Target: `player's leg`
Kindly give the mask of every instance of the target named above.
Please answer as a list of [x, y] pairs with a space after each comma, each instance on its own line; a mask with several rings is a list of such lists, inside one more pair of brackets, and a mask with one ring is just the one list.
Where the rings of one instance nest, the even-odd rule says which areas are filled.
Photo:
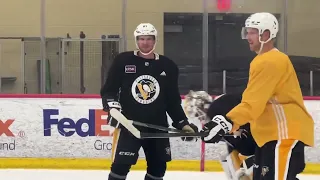
[[305, 166], [304, 159], [304, 153], [301, 151], [304, 151], [304, 145], [300, 142], [296, 140], [280, 140], [278, 141], [272, 141], [267, 143], [261, 147], [261, 165], [260, 163], [261, 168], [260, 179], [275, 180], [281, 180], [288, 179], [293, 180], [297, 179], [297, 175], [302, 172]]
[[167, 167], [167, 162], [171, 161], [171, 151], [170, 142], [168, 138], [163, 138], [159, 139], [149, 139], [143, 140], [142, 145], [143, 148], [146, 156], [147, 166], [147, 172], [145, 178], [145, 180], [162, 180], [165, 174]]
[[[241, 170], [237, 172], [235, 173], [237, 173], [237, 177], [243, 177], [239, 179], [242, 180], [248, 179], [252, 180], [253, 178], [253, 171], [255, 159], [255, 155], [251, 155], [253, 156], [247, 156], [242, 162], [241, 166]], [[239, 173], [241, 174], [238, 174]]]
[[248, 156], [243, 156], [236, 150], [234, 149], [230, 151], [227, 154], [220, 156], [220, 162], [224, 171], [225, 172], [228, 179], [229, 180], [251, 180], [252, 178], [253, 165], [254, 159], [254, 155]]
[[257, 146], [255, 150], [254, 160], [253, 167], [253, 174], [252, 179], [255, 180], [260, 180], [261, 172], [261, 164], [260, 166], [262, 159], [262, 151], [261, 147], [259, 147]]
[[141, 146], [141, 144], [140, 140], [136, 138], [129, 132], [125, 129], [124, 128], [122, 129], [115, 129], [113, 135], [112, 156], [112, 161], [111, 170], [109, 175], [108, 180], [125, 180], [127, 175], [129, 172], [132, 165], [136, 164], [139, 155], [138, 153]]
[[235, 133], [224, 137], [225, 141], [227, 141], [231, 149], [235, 149], [236, 150], [242, 155], [246, 156], [250, 156], [254, 155], [257, 145], [251, 133], [249, 124], [247, 124], [245, 125], [240, 127], [238, 131], [235, 132]]
[[305, 149], [305, 144], [300, 141], [298, 141], [292, 150], [290, 159], [289, 166], [287, 169], [287, 175], [284, 176], [287, 177], [288, 180], [298, 180], [297, 175], [301, 173], [302, 173], [305, 168], [306, 164], [305, 163], [305, 154], [304, 147]]
[[238, 136], [225, 136], [224, 138], [227, 143], [227, 154], [221, 156], [221, 161], [220, 161], [225, 172], [229, 178], [230, 179], [239, 179], [238, 177], [242, 176], [243, 178], [241, 179], [251, 179], [253, 166], [254, 156], [255, 150], [257, 146], [250, 132], [250, 128], [249, 125], [245, 125], [247, 126], [242, 126], [239, 130]]

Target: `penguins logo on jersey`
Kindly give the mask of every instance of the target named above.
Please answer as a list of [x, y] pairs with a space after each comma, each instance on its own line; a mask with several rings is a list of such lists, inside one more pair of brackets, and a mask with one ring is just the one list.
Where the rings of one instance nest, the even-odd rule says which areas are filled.
[[153, 77], [149, 75], [141, 75], [133, 82], [131, 90], [133, 96], [136, 101], [142, 104], [149, 104], [156, 100], [158, 98], [160, 91], [160, 87], [158, 81]]

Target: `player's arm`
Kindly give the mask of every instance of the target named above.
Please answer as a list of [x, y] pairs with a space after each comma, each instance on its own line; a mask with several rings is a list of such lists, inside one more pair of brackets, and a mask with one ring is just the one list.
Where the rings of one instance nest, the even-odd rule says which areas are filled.
[[118, 99], [119, 91], [120, 85], [121, 87], [121, 82], [123, 71], [124, 71], [121, 65], [121, 60], [119, 56], [119, 54], [114, 60], [111, 65], [108, 72], [107, 78], [104, 85], [103, 86], [100, 91], [100, 94], [102, 98], [107, 99], [113, 99], [117, 101]]
[[202, 131], [209, 134], [206, 136], [201, 139], [206, 142], [213, 143], [219, 142], [224, 134], [236, 131], [240, 126], [245, 124], [249, 122], [255, 121], [263, 112], [268, 101], [274, 93], [275, 88], [279, 82], [284, 76], [286, 72], [286, 63], [278, 59], [268, 59], [261, 63], [255, 64], [251, 66], [248, 85], [243, 94], [241, 103], [235, 107], [229, 112], [225, 115], [218, 115], [212, 118], [212, 119], [209, 123], [205, 124]]
[[[102, 100], [103, 110], [107, 112], [112, 108], [117, 108], [115, 109], [121, 110], [121, 106], [119, 102], [119, 90], [121, 85], [121, 81], [123, 73], [124, 70], [122, 65], [121, 64], [121, 59], [119, 55], [114, 59], [114, 60], [108, 72], [108, 75], [105, 83], [102, 88], [101, 87], [100, 93]], [[111, 126], [118, 127], [118, 122], [114, 121], [113, 120], [111, 116], [108, 116], [108, 121]]]
[[286, 72], [286, 64], [282, 61], [277, 61], [275, 59], [271, 60], [266, 60], [262, 63], [256, 64], [251, 71], [248, 84], [243, 94], [241, 103], [234, 108], [227, 114], [227, 118], [234, 122], [233, 130], [237, 129], [238, 127], [247, 123], [251, 121], [255, 121], [263, 112], [268, 101], [272, 96], [277, 85]]
[[178, 86], [178, 82], [179, 70], [176, 64], [172, 63], [171, 65], [170, 63], [171, 70], [170, 68], [170, 73], [168, 73], [169, 77], [167, 77], [168, 81], [166, 89], [167, 112], [168, 114], [171, 118], [173, 122], [172, 126], [178, 129], [182, 129], [183, 126], [189, 124], [187, 120], [187, 118], [181, 105], [182, 102]]
[[[189, 122], [183, 109], [181, 105], [181, 103], [182, 103], [178, 85], [179, 70], [176, 64], [172, 62], [172, 64], [167, 66], [172, 66], [172, 68], [169, 74], [167, 87], [166, 91], [167, 111], [168, 114], [171, 118], [173, 122], [172, 121], [172, 126], [176, 128], [184, 131], [189, 133], [193, 133], [198, 132], [198, 127], [195, 125]], [[192, 137], [188, 138], [182, 137], [182, 140], [187, 141], [191, 141], [196, 139]]]

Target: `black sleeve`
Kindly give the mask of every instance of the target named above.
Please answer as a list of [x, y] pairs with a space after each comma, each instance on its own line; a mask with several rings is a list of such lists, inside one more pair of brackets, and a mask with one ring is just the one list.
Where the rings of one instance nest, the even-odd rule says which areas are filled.
[[181, 129], [184, 125], [189, 124], [187, 120], [187, 118], [183, 109], [181, 105], [181, 98], [178, 86], [179, 69], [178, 69], [177, 65], [173, 63], [170, 67], [172, 67], [170, 72], [170, 76], [168, 78], [168, 82], [166, 92], [167, 104], [167, 112], [173, 121], [172, 126], [178, 129]]
[[241, 98], [242, 98], [241, 94], [227, 94], [223, 95], [219, 98], [213, 101], [207, 111], [207, 115], [211, 120], [214, 116], [218, 115], [221, 115], [226, 116], [226, 114], [230, 111], [240, 103], [241, 103]]
[[116, 101], [118, 101], [119, 95], [119, 88], [120, 90], [122, 76], [124, 71], [121, 65], [121, 59], [119, 54], [114, 60], [111, 65], [110, 69], [109, 69], [107, 78], [105, 83], [101, 89], [100, 92], [101, 98], [102, 96], [103, 101], [108, 99], [112, 99]]

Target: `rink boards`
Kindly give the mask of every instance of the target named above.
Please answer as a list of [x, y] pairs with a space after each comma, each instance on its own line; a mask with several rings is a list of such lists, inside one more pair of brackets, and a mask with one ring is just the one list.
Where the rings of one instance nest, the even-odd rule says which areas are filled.
[[[1, 117], [0, 128], [0, 156], [3, 157], [0, 162], [0, 168], [51, 168], [62, 169], [66, 168], [83, 169], [108, 169], [110, 165], [113, 129], [106, 124], [106, 120], [107, 114], [101, 110], [101, 101], [97, 96], [85, 95], [87, 96], [71, 95], [47, 95], [43, 96], [35, 95], [1, 95], [0, 113]], [[168, 169], [173, 170], [189, 170], [200, 171], [200, 166], [201, 158], [204, 154], [204, 171], [218, 171], [222, 170], [218, 162], [219, 154], [223, 153], [225, 149], [224, 144], [205, 144], [205, 151], [201, 151], [201, 141], [195, 142], [184, 142], [177, 138], [171, 140], [173, 162], [169, 162]], [[315, 147], [306, 149], [306, 160], [308, 163], [305, 173], [320, 173], [320, 148], [319, 150], [320, 142], [320, 123], [320, 98], [306, 98], [305, 104], [309, 112], [313, 117], [315, 121]], [[140, 160], [133, 168], [137, 170], [145, 168], [144, 157], [143, 151], [139, 151]], [[195, 120], [194, 123], [201, 124]]]

